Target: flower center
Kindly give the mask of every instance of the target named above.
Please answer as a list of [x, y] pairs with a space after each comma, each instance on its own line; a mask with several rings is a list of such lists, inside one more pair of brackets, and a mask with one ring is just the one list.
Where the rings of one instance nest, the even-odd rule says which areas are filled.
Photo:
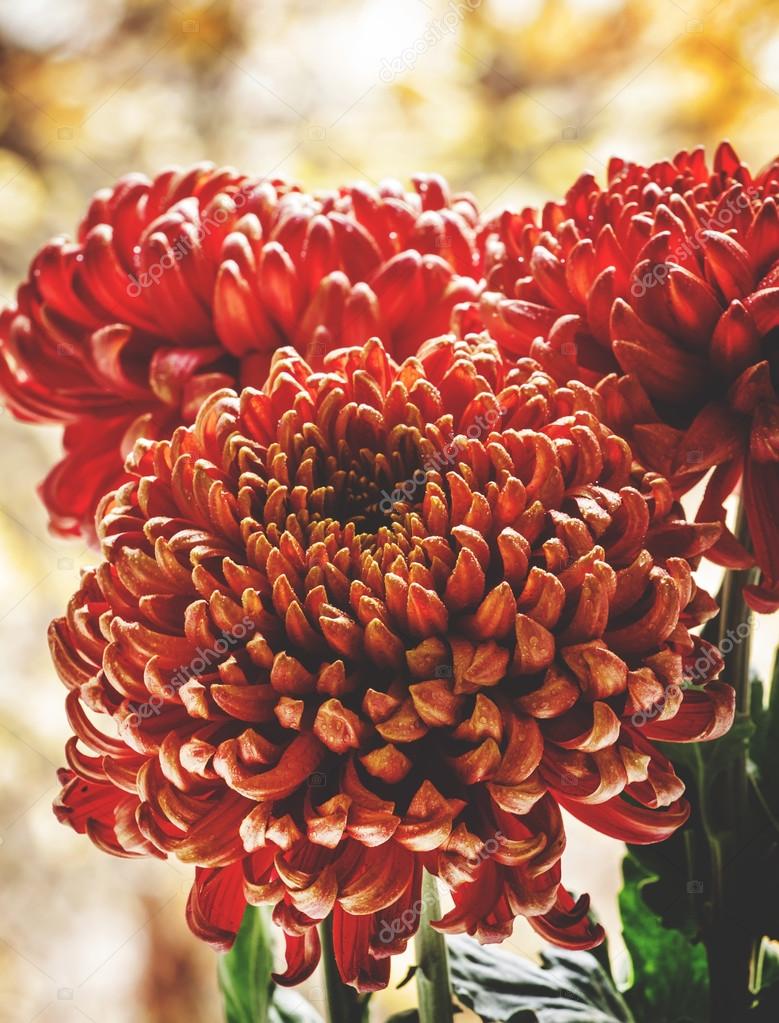
[[421, 512], [428, 474], [420, 449], [418, 430], [408, 429], [385, 445], [375, 444], [359, 445], [341, 440], [330, 450], [308, 448], [302, 455], [290, 480], [293, 485], [306, 487], [301, 518], [310, 532], [314, 527], [334, 523], [342, 527], [352, 526], [361, 546], [365, 548], [383, 544], [401, 527], [405, 529], [409, 512]]

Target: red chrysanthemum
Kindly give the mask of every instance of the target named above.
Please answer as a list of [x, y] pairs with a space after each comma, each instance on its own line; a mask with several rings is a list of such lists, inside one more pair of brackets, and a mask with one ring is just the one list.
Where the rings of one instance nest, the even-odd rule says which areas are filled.
[[152, 181], [134, 174], [96, 196], [74, 242], [54, 239], [33, 260], [28, 280], [19, 289], [16, 306], [0, 317], [0, 386], [12, 411], [24, 420], [65, 424], [64, 456], [41, 487], [56, 532], [94, 536], [94, 512], [100, 498], [123, 481], [122, 462], [138, 437], [169, 437], [178, 424], [191, 423], [202, 400], [221, 386], [262, 385], [273, 350], [292, 343], [316, 366], [327, 350], [380, 336], [393, 354], [403, 359], [425, 339], [448, 329], [453, 305], [477, 294], [480, 258], [475, 236], [477, 212], [470, 196], [451, 196], [442, 177], [417, 176], [412, 194], [390, 181], [376, 188], [360, 185], [311, 196], [280, 180], [250, 178], [233, 171], [200, 164], [188, 170], [163, 172]]
[[[699, 513], [700, 520], [724, 520], [723, 501], [740, 481], [755, 558], [763, 574], [759, 584], [746, 590], [751, 605], [762, 612], [779, 608], [779, 299], [779, 161], [753, 177], [728, 144], [722, 144], [710, 170], [700, 149], [647, 168], [614, 159], [604, 189], [589, 175], [581, 176], [562, 203], [548, 203], [539, 219], [532, 210], [498, 216], [486, 243], [488, 283], [478, 313], [507, 351], [532, 355], [560, 380], [572, 375], [593, 384], [614, 370], [632, 377], [605, 384], [609, 421], [627, 435], [643, 462], [666, 475], [681, 494], [713, 469]], [[710, 556], [727, 567], [746, 567], [754, 561], [727, 530]], [[473, 326], [474, 310], [471, 306], [463, 322]]]
[[[127, 464], [132, 479], [102, 503], [100, 529], [103, 557], [50, 632], [54, 659], [66, 686], [73, 730], [57, 814], [116, 855], [172, 854], [199, 867], [188, 911], [193, 931], [219, 947], [230, 946], [247, 903], [269, 902], [287, 937], [287, 984], [309, 975], [319, 956], [316, 923], [332, 913], [336, 960], [344, 980], [365, 989], [386, 985], [391, 959], [416, 929], [423, 866], [447, 883], [455, 905], [437, 926], [494, 942], [507, 936], [519, 914], [551, 941], [573, 948], [591, 947], [602, 934], [588, 919], [588, 897], [575, 902], [561, 885], [562, 806], [603, 833], [632, 842], [656, 842], [671, 834], [688, 816], [682, 784], [652, 741], [700, 741], [723, 733], [733, 717], [733, 689], [714, 680], [722, 667], [718, 651], [688, 629], [714, 614], [716, 605], [693, 581], [689, 562], [718, 539], [720, 525], [685, 523], [664, 479], [636, 468], [627, 444], [602, 425], [600, 397], [583, 383], [559, 386], [530, 359], [510, 363], [487, 338], [436, 339], [397, 366], [379, 341], [331, 354], [317, 373], [292, 349], [276, 354], [265, 390], [220, 391], [206, 400], [193, 427], [177, 429], [170, 441], [140, 441]], [[84, 709], [111, 717], [117, 735], [104, 734]]]

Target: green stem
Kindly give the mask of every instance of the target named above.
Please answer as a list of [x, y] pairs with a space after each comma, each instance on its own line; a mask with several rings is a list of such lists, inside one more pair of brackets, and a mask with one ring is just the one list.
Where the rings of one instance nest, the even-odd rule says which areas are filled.
[[422, 910], [420, 925], [415, 941], [417, 960], [416, 978], [419, 1008], [419, 1023], [452, 1023], [452, 996], [449, 976], [447, 952], [444, 936], [430, 926], [430, 922], [441, 917], [436, 878], [425, 870], [423, 876], [421, 902]]
[[752, 949], [752, 953], [750, 961], [750, 973], [749, 986], [751, 994], [758, 994], [762, 986], [762, 977], [765, 955], [765, 943], [762, 938], [755, 940]]
[[[711, 1023], [730, 1023], [741, 1018], [750, 1001], [750, 989], [759, 971], [759, 942], [738, 924], [739, 914], [731, 911], [728, 902], [729, 887], [723, 874], [723, 856], [719, 834], [738, 834], [747, 823], [750, 794], [747, 751], [745, 748], [733, 761], [725, 775], [720, 799], [716, 808], [717, 828], [705, 828], [709, 845], [712, 888], [711, 918], [704, 934], [709, 967]], [[722, 677], [733, 685], [736, 691], [736, 716], [742, 719], [750, 717], [750, 667], [751, 613], [744, 600], [743, 589], [751, 581], [752, 569], [726, 572], [720, 593], [721, 604], [719, 644], [725, 664]], [[739, 505], [735, 533], [745, 548], [750, 545], [743, 505]]]
[[[752, 580], [754, 570], [750, 568], [734, 571], [726, 571], [721, 589], [720, 648], [727, 640], [729, 648], [723, 655], [725, 666], [723, 676], [735, 686], [737, 694], [737, 713], [749, 715], [750, 711], [750, 696], [751, 690], [749, 673], [751, 642], [751, 612], [744, 599], [743, 590]], [[736, 522], [735, 533], [740, 542], [749, 550], [750, 543], [744, 508], [740, 503]], [[749, 627], [744, 638], [740, 637], [739, 626], [745, 624]]]
[[[753, 579], [754, 570], [750, 568], [736, 571], [726, 571], [722, 585], [719, 644], [724, 660], [723, 678], [736, 688], [736, 717], [742, 720], [751, 718], [751, 706], [750, 658], [751, 650], [751, 612], [744, 599], [743, 590]], [[728, 774], [725, 792], [727, 811], [726, 826], [735, 830], [745, 824], [748, 817], [749, 795], [748, 752], [745, 747], [733, 761]], [[751, 548], [744, 507], [740, 502], [734, 533], [745, 548]]]
[[352, 987], [343, 983], [337, 968], [334, 952], [331, 915], [320, 925], [320, 937], [322, 949], [322, 961], [326, 988], [329, 1023], [362, 1023], [364, 1011], [364, 1001]]

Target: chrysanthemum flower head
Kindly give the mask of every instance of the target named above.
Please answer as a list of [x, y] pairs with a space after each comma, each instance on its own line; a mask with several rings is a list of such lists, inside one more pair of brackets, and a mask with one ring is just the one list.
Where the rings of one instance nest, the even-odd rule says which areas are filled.
[[[614, 159], [610, 165], [607, 186], [602, 189], [591, 175], [582, 175], [561, 203], [548, 203], [539, 219], [532, 210], [504, 214], [494, 221], [486, 243], [488, 281], [478, 314], [507, 351], [533, 355], [560, 380], [572, 375], [594, 384], [613, 372], [630, 374], [631, 380], [610, 377], [604, 386], [609, 420], [628, 436], [643, 462], [669, 477], [677, 493], [687, 490], [713, 469], [699, 513], [700, 520], [724, 520], [723, 501], [740, 481], [755, 559], [763, 574], [759, 584], [746, 589], [752, 607], [765, 612], [779, 608], [779, 530], [775, 510], [779, 502], [779, 217], [777, 213], [779, 162], [753, 176], [728, 144], [721, 145], [710, 169], [701, 149], [646, 167]], [[748, 567], [753, 558], [726, 530], [709, 556], [728, 567]], [[463, 320], [472, 325], [475, 311], [471, 304]]]
[[56, 238], [36, 255], [15, 304], [0, 317], [0, 388], [10, 409], [23, 420], [64, 424], [64, 456], [42, 485], [42, 495], [57, 533], [94, 535], [94, 512], [100, 497], [123, 481], [122, 462], [138, 437], [169, 437], [178, 424], [191, 423], [203, 399], [222, 386], [262, 385], [273, 351], [291, 343], [316, 366], [331, 348], [379, 336], [393, 354], [403, 359], [425, 339], [448, 328], [453, 305], [477, 294], [481, 260], [476, 242], [477, 211], [470, 196], [452, 196], [445, 181], [437, 175], [418, 175], [411, 193], [390, 180], [375, 188], [363, 184], [311, 196], [281, 180], [252, 178], [233, 170], [198, 164], [190, 169], [165, 171], [152, 180], [134, 174], [96, 195], [74, 242]]
[[[712, 615], [715, 603], [694, 583], [690, 565], [719, 538], [720, 525], [685, 523], [665, 479], [635, 467], [628, 444], [603, 425], [601, 398], [585, 384], [558, 385], [531, 360], [508, 361], [490, 339], [443, 337], [398, 364], [379, 340], [330, 353], [318, 371], [291, 349], [276, 354], [265, 389], [221, 390], [204, 402], [193, 427], [178, 429], [170, 440], [140, 442], [127, 464], [131, 479], [101, 505], [102, 558], [51, 632], [54, 662], [70, 691], [67, 702], [74, 730], [56, 813], [103, 848], [118, 855], [171, 854], [198, 867], [188, 911], [193, 930], [220, 948], [231, 944], [247, 903], [270, 902], [287, 942], [287, 984], [308, 976], [320, 956], [316, 924], [332, 913], [336, 959], [344, 980], [365, 989], [386, 985], [391, 960], [417, 928], [422, 869], [435, 873], [450, 890], [455, 904], [437, 926], [499, 942], [520, 914], [553, 943], [583, 949], [601, 940], [584, 897], [575, 902], [560, 883], [564, 835], [561, 806], [608, 836], [649, 843], [670, 835], [688, 816], [682, 784], [654, 742], [710, 739], [729, 727], [734, 691], [715, 679], [722, 665], [715, 649], [688, 630]], [[110, 718], [117, 734], [96, 725], [85, 709]]]

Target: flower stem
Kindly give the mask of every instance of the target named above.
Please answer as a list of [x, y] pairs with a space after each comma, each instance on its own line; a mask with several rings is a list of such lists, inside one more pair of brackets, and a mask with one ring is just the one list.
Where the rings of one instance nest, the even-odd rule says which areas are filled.
[[[712, 878], [712, 910], [710, 922], [704, 935], [709, 968], [711, 1023], [730, 1023], [741, 1018], [750, 1002], [750, 991], [759, 970], [761, 938], [753, 936], [739, 923], [740, 917], [728, 903], [729, 889], [724, 873], [720, 834], [738, 835], [747, 827], [750, 801], [748, 753], [745, 747], [733, 759], [725, 776], [718, 812], [719, 835], [709, 835]], [[750, 669], [751, 612], [743, 597], [744, 587], [752, 580], [752, 569], [726, 571], [720, 594], [721, 605], [719, 643], [725, 664], [722, 677], [736, 689], [736, 721], [750, 718]], [[739, 504], [735, 534], [744, 547], [749, 547], [749, 536], [743, 504]]]
[[430, 922], [440, 917], [440, 908], [436, 877], [425, 870], [423, 875], [421, 900], [422, 910], [420, 925], [415, 941], [417, 956], [416, 980], [419, 1006], [419, 1023], [452, 1023], [452, 996], [449, 975], [447, 951], [444, 936], [430, 926]]
[[766, 947], [762, 937], [753, 942], [750, 964], [750, 979], [749, 983], [751, 994], [758, 994], [762, 985], [762, 978]]
[[[753, 580], [754, 570], [750, 568], [736, 571], [727, 570], [722, 583], [719, 645], [725, 662], [722, 677], [736, 689], [736, 721], [749, 720], [751, 715], [751, 696], [750, 663], [752, 630], [750, 609], [744, 599], [744, 588]], [[733, 760], [727, 780], [728, 784], [725, 792], [728, 815], [725, 825], [735, 831], [747, 822], [750, 802], [748, 763], [748, 752], [745, 746]], [[751, 547], [743, 503], [739, 502], [734, 534], [746, 549]]]
[[[751, 639], [751, 612], [744, 599], [743, 590], [752, 580], [754, 569], [726, 570], [721, 591], [720, 642], [725, 663], [723, 675], [736, 689], [736, 709], [738, 714], [750, 714], [750, 681], [749, 674]], [[743, 505], [739, 504], [735, 530], [736, 536], [746, 549], [750, 547], [749, 535]], [[743, 638], [739, 628], [742, 624], [747, 626]], [[727, 652], [724, 647], [725, 640], [729, 640]]]
[[329, 1023], [362, 1023], [365, 1008], [364, 1001], [350, 985], [346, 985], [341, 979], [336, 962], [334, 952], [331, 915], [320, 925], [320, 938], [322, 949], [322, 962], [326, 989]]

